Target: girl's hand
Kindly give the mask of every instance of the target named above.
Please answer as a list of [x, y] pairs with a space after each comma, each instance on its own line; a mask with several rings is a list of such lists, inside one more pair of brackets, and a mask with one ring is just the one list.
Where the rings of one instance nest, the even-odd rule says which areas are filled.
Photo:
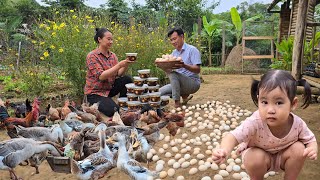
[[126, 67], [130, 64], [134, 62], [135, 61], [131, 61], [127, 58], [123, 60], [118, 63], [120, 68], [125, 67]]
[[304, 157], [308, 156], [311, 160], [317, 160], [317, 149], [312, 146], [305, 148], [303, 155]]
[[227, 153], [225, 149], [219, 148], [215, 149], [214, 148], [212, 155], [212, 159], [216, 164], [220, 164], [224, 162], [225, 161], [227, 157]]

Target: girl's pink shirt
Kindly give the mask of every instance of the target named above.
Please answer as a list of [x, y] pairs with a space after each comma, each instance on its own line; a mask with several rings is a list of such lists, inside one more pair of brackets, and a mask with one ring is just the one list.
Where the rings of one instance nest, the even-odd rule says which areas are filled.
[[237, 140], [239, 144], [238, 150], [240, 154], [241, 152], [250, 147], [258, 147], [272, 154], [274, 154], [288, 147], [294, 143], [299, 141], [306, 145], [317, 140], [311, 130], [307, 127], [306, 123], [299, 117], [291, 113], [293, 117], [293, 123], [291, 129], [287, 135], [283, 138], [278, 138], [273, 135], [270, 130], [267, 124], [263, 121], [262, 121], [258, 111], [255, 111], [252, 115], [242, 122], [243, 123], [234, 130], [230, 132]]

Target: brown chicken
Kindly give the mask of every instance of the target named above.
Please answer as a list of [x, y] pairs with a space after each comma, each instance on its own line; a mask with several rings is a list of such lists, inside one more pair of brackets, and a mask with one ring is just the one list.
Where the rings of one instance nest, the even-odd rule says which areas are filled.
[[60, 115], [59, 111], [55, 108], [52, 107], [51, 104], [48, 104], [47, 108], [46, 108], [48, 115], [48, 119], [51, 121], [53, 121], [61, 119], [60, 116]]
[[77, 110], [77, 109], [72, 106], [68, 105], [70, 106], [68, 106], [71, 111], [76, 113], [81, 119], [79, 119], [83, 122], [88, 123], [93, 123], [98, 124], [99, 122], [95, 119], [97, 119], [96, 116], [90, 113], [85, 112]]
[[39, 111], [40, 113], [39, 106], [40, 103], [37, 98], [35, 98], [33, 103], [32, 106], [32, 108], [30, 104], [26, 104], [27, 108], [32, 109], [31, 112], [28, 112], [26, 117], [24, 118], [22, 118], [10, 117], [5, 107], [4, 106], [0, 106], [0, 112], [1, 116], [0, 119], [4, 122], [4, 126], [6, 127], [8, 135], [12, 138], [13, 138], [17, 137], [15, 127], [16, 126], [20, 125], [24, 127], [28, 127], [32, 126], [36, 123], [39, 116]]
[[149, 135], [154, 133], [165, 127], [169, 122], [170, 121], [159, 121], [161, 122], [150, 124], [142, 127], [140, 128], [144, 130], [143, 136], [144, 135]]
[[140, 119], [140, 111], [132, 112], [134, 111], [120, 111], [120, 117], [124, 125], [129, 126], [135, 126], [136, 122], [136, 121]]
[[177, 131], [179, 128], [176, 124], [175, 122], [169, 122], [166, 127], [168, 129], [169, 133], [171, 136], [175, 136], [177, 132]]
[[83, 156], [83, 149], [85, 138], [86, 133], [90, 130], [92, 129], [90, 128], [85, 128], [79, 132], [73, 132], [69, 134], [68, 140], [70, 141], [70, 145], [73, 150], [75, 150], [75, 154], [74, 156], [75, 160], [81, 160]]
[[65, 102], [64, 106], [61, 108], [61, 119], [65, 119], [66, 116], [71, 112], [72, 112], [68, 106], [70, 105], [70, 103], [68, 99], [66, 99]]

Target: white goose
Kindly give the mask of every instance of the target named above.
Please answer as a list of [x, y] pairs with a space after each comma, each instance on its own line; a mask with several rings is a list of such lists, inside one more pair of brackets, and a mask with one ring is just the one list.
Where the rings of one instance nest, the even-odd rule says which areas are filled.
[[58, 126], [60, 125], [54, 125], [50, 128], [40, 127], [28, 127], [28, 128], [21, 126], [16, 126], [17, 135], [21, 136], [19, 137], [29, 138], [33, 139], [37, 141], [49, 141], [63, 144], [64, 143], [64, 139], [62, 129]]
[[131, 179], [136, 180], [145, 180], [152, 179], [158, 176], [158, 174], [149, 170], [145, 167], [143, 166], [137, 161], [131, 158], [130, 157], [128, 152], [126, 148], [126, 136], [118, 132], [111, 137], [115, 140], [118, 141], [119, 145], [117, 167], [118, 168], [126, 173]]
[[42, 151], [49, 150], [53, 156], [61, 156], [63, 153], [53, 145], [49, 142], [44, 142], [36, 141], [32, 139], [24, 138], [14, 138], [16, 139], [12, 139], [0, 142], [0, 170], [9, 170], [11, 178], [15, 180], [19, 179], [15, 173], [14, 170], [15, 167], [22, 162], [29, 159], [32, 156], [37, 153], [44, 152]]
[[72, 174], [76, 174], [77, 175], [79, 179], [85, 180], [90, 179], [97, 179], [101, 178], [111, 169], [115, 167], [114, 156], [114, 155], [106, 145], [105, 140], [105, 131], [107, 127], [103, 124], [99, 124], [95, 130], [99, 130], [100, 146], [100, 150], [96, 153], [92, 154], [86, 158], [82, 161], [78, 161], [78, 162], [74, 160], [71, 161], [71, 170]]

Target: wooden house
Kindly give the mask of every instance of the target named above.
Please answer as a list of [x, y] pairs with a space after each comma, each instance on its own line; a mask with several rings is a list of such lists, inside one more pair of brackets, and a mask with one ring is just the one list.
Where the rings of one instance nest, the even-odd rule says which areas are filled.
[[[271, 13], [280, 13], [279, 28], [278, 41], [280, 42], [289, 36], [294, 36], [294, 42], [292, 62], [292, 75], [297, 79], [302, 78], [302, 72], [303, 48], [303, 44], [305, 40], [308, 42], [312, 39], [315, 33], [313, 26], [320, 26], [320, 23], [314, 23], [314, 18], [315, 6], [320, 3], [320, 0], [273, 0], [267, 10]], [[273, 10], [278, 3], [281, 8], [278, 10]]]

